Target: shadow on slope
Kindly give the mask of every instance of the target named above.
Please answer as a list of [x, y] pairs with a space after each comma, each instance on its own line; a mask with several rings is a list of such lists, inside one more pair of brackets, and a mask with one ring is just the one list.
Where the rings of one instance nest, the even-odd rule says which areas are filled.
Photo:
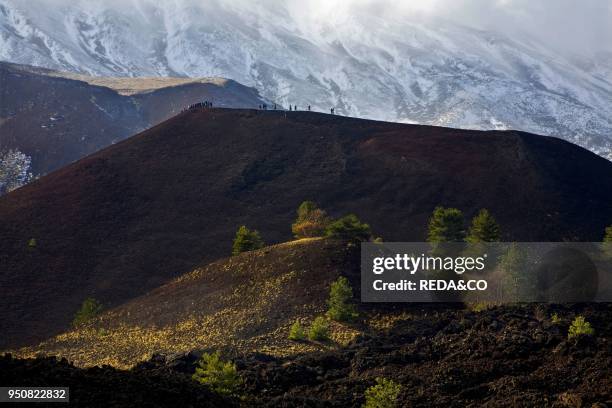
[[[375, 235], [390, 241], [423, 241], [430, 212], [438, 205], [455, 206], [471, 217], [481, 208], [488, 208], [502, 226], [503, 240], [599, 240], [612, 215], [612, 163], [563, 140], [515, 132], [482, 132], [369, 121], [307, 112], [294, 112], [214, 109], [186, 112], [140, 134], [97, 153], [0, 198], [0, 292], [1, 347], [30, 344], [65, 330], [84, 298], [92, 296], [113, 308], [201, 265], [227, 255], [237, 227], [243, 224], [259, 230], [268, 244], [289, 240], [296, 207], [304, 200], [314, 199], [334, 217], [352, 212], [371, 225]], [[33, 237], [37, 246], [27, 245]]]
[[[194, 407], [213, 408], [238, 406], [235, 402], [221, 397], [183, 375], [164, 372], [156, 372], [149, 370], [140, 370], [122, 371], [108, 366], [85, 369], [76, 368], [64, 360], [57, 360], [53, 358], [43, 358], [20, 360], [7, 355], [0, 357], [0, 383], [4, 386], [22, 387], [26, 384], [32, 387], [69, 387], [71, 407], [180, 407]], [[57, 406], [56, 402], [43, 406]], [[42, 406], [38, 401], [37, 406]]]

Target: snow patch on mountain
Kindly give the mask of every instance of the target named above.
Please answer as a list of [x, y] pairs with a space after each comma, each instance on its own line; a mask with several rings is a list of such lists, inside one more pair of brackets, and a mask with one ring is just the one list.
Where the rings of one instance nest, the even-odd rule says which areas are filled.
[[476, 129], [516, 129], [565, 138], [612, 159], [612, 54], [603, 52], [589, 56], [567, 57], [552, 50], [525, 34], [511, 38], [498, 32], [478, 30], [440, 19], [412, 20], [402, 16], [381, 18], [358, 10], [345, 15], [339, 14], [332, 20], [304, 20], [283, 3], [268, 1], [247, 3], [212, 0], [196, 5], [179, 1], [131, 0], [128, 7], [118, 7], [113, 2], [20, 0], [0, 0], [0, 59], [8, 61], [96, 75], [145, 76], [223, 76], [257, 88], [264, 97], [286, 106], [290, 104], [325, 111], [334, 106], [337, 113], [376, 119]]

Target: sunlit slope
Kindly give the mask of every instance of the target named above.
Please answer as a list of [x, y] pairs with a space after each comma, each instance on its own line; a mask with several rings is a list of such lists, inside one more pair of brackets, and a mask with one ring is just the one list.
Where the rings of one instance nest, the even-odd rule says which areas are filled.
[[[20, 351], [19, 355], [34, 355], [39, 352], [66, 357], [78, 365], [91, 365], [110, 364], [116, 367], [126, 367], [147, 359], [154, 353], [183, 353], [196, 349], [222, 349], [244, 352], [253, 351], [282, 355], [335, 346], [291, 342], [287, 338], [290, 326], [298, 318], [305, 326], [317, 315], [325, 311], [330, 283], [341, 274], [347, 274], [357, 281], [358, 271], [358, 256], [355, 248], [347, 247], [346, 243], [321, 239], [305, 239], [273, 246], [221, 260], [199, 268], [147, 294], [108, 312], [83, 328], [60, 335], [36, 347]], [[333, 339], [342, 344], [357, 334], [356, 329], [336, 324]]]

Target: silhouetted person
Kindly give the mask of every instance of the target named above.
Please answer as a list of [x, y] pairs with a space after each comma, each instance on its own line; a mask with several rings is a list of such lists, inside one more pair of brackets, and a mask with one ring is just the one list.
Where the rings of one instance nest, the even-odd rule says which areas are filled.
[[308, 111], [311, 111], [311, 107], [312, 106], [308, 105]]
[[277, 110], [277, 105], [275, 102], [274, 106], [274, 110]]
[[334, 114], [334, 108], [331, 108], [330, 111], [333, 116]]
[[289, 110], [292, 111], [292, 106], [291, 103], [289, 106]]

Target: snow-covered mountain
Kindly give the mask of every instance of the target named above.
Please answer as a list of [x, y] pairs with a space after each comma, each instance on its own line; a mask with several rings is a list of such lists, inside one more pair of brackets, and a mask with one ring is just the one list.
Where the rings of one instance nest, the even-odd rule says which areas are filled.
[[305, 17], [282, 2], [269, 0], [257, 2], [214, 0], [191, 2], [184, 0], [114, 0], [101, 2], [85, 0], [0, 0], [0, 60], [96, 75], [155, 76], [223, 76], [257, 88], [264, 97], [287, 106], [291, 104], [326, 111], [333, 106], [337, 113], [377, 119], [479, 129], [515, 129], [567, 138], [612, 160], [612, 53], [602, 53], [574, 58], [551, 50], [526, 34], [509, 37], [498, 32], [478, 30], [440, 19], [410, 19], [403, 16], [381, 18], [364, 8], [353, 8], [350, 13], [329, 13], [324, 21]]

